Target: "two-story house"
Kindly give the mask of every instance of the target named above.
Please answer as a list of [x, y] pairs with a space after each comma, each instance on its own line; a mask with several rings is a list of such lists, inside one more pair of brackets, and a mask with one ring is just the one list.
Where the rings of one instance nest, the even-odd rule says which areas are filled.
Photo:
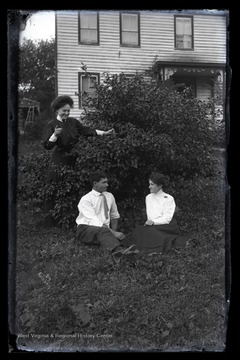
[[[211, 11], [197, 10], [175, 11], [102, 11], [56, 11], [56, 53], [57, 75], [57, 95], [68, 94], [73, 98], [75, 105], [70, 115], [78, 117], [83, 109], [84, 105], [83, 92], [93, 93], [92, 84], [100, 82], [104, 72], [112, 74], [118, 74], [122, 72], [130, 76], [136, 73], [145, 71], [156, 61], [159, 77], [163, 81], [171, 77], [179, 87], [191, 86], [194, 94], [199, 99], [206, 100], [214, 96], [217, 90], [222, 92], [224, 99], [225, 79], [225, 71], [227, 59], [227, 35], [228, 11]], [[82, 68], [83, 64], [87, 65], [88, 77]]]

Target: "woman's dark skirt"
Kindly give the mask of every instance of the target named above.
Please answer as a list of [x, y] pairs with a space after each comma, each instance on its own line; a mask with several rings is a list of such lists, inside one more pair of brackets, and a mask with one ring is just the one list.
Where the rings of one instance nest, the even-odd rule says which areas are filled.
[[180, 230], [176, 220], [172, 218], [172, 220], [169, 224], [159, 225], [146, 226], [140, 225], [135, 228], [131, 233], [129, 233], [121, 243], [124, 246], [129, 246], [134, 244], [139, 251], [148, 253], [151, 252], [163, 253], [173, 248], [183, 248], [186, 244], [187, 238], [180, 235]]

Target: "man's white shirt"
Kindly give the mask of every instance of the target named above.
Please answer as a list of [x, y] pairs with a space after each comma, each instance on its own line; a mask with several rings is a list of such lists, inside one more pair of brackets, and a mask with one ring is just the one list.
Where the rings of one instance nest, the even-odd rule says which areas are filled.
[[105, 196], [107, 202], [108, 208], [108, 218], [107, 220], [104, 214], [103, 199], [100, 192], [93, 190], [88, 193], [81, 198], [78, 204], [79, 215], [76, 219], [77, 226], [81, 224], [92, 226], [98, 226], [102, 227], [104, 225], [110, 226], [110, 220], [120, 218], [120, 214], [119, 214], [114, 196], [109, 192], [105, 192], [101, 193]]

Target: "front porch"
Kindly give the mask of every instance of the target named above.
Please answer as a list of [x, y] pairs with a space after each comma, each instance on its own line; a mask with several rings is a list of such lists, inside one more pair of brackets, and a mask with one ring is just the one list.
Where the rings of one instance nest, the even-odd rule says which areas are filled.
[[204, 101], [208, 101], [214, 99], [216, 111], [216, 121], [221, 121], [223, 117], [225, 93], [225, 84], [226, 82], [225, 77], [225, 64], [201, 64], [160, 62], [159, 60], [156, 64], [158, 71], [159, 80], [164, 81], [171, 79], [177, 87], [178, 91], [183, 91], [185, 87], [190, 87], [195, 98]]

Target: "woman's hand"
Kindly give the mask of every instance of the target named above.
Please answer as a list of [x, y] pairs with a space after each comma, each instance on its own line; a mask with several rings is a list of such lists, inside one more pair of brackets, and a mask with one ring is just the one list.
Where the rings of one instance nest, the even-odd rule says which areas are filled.
[[149, 226], [154, 225], [154, 222], [151, 220], [147, 220], [144, 225], [145, 226]]
[[103, 131], [103, 135], [112, 135], [110, 134], [115, 135], [115, 131], [113, 127], [112, 129], [111, 129], [107, 131]]
[[58, 127], [58, 125], [55, 127], [54, 134], [57, 138], [61, 133], [62, 131], [62, 128]]

